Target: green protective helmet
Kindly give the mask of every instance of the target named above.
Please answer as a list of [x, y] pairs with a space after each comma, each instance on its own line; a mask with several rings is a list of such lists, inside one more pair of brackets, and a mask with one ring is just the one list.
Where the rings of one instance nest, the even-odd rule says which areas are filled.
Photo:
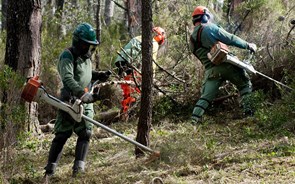
[[86, 23], [83, 23], [79, 24], [73, 33], [73, 45], [77, 44], [80, 41], [78, 40], [82, 40], [92, 45], [98, 45], [99, 43], [96, 38], [96, 33], [92, 26], [90, 24]]

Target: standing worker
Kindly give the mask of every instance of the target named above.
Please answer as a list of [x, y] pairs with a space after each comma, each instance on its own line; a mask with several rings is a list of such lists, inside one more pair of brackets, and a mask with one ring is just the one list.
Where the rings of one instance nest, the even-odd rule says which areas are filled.
[[252, 85], [249, 77], [245, 70], [233, 65], [229, 63], [223, 62], [221, 64], [217, 65], [211, 62], [207, 55], [210, 51], [213, 46], [219, 41], [227, 45], [234, 46], [243, 49], [247, 49], [254, 53], [257, 49], [255, 44], [247, 42], [237, 36], [229, 33], [220, 27], [213, 23], [209, 21], [211, 17], [209, 10], [203, 6], [197, 6], [194, 10], [192, 14], [192, 20], [195, 27], [191, 36], [191, 49], [194, 55], [198, 58], [205, 68], [205, 74], [201, 92], [201, 96], [197, 102], [193, 110], [192, 117], [192, 123], [195, 124], [201, 120], [202, 116], [209, 105], [216, 96], [219, 88], [224, 80], [228, 80], [236, 86], [239, 91], [241, 98], [241, 102], [243, 109], [244, 115], [253, 115], [253, 110], [251, 106], [249, 98], [251, 97], [249, 95], [252, 91]]
[[[141, 51], [141, 47], [142, 37], [138, 36], [131, 39], [128, 44], [126, 44], [119, 54], [115, 61], [116, 68], [118, 66], [118, 75], [123, 78], [127, 81], [134, 81], [141, 84], [141, 74], [134, 70], [134, 68], [141, 69], [142, 56]], [[124, 120], [128, 120], [128, 111], [132, 103], [136, 103], [136, 98], [131, 94], [140, 93], [139, 87], [133, 87], [127, 84], [121, 84], [121, 88], [123, 92], [123, 99], [121, 102], [122, 107], [121, 110], [121, 116]], [[163, 28], [159, 27], [154, 27], [152, 30], [154, 34], [152, 45], [153, 43], [153, 72], [156, 68], [156, 64], [155, 64], [159, 47], [164, 44], [165, 38], [165, 32]]]
[[[59, 57], [58, 66], [58, 70], [63, 86], [61, 90], [61, 100], [68, 103], [76, 99], [82, 99], [84, 110], [84, 114], [92, 119], [94, 115], [93, 103], [96, 99], [94, 95], [89, 92], [91, 85], [91, 81], [99, 80], [103, 82], [109, 78], [109, 72], [97, 71], [93, 71], [92, 68], [91, 56], [95, 49], [99, 43], [96, 39], [96, 32], [90, 24], [86, 23], [82, 23], [77, 26], [73, 33], [72, 46], [64, 50]], [[75, 150], [75, 160], [73, 166], [73, 178], [80, 172], [84, 172], [86, 156], [88, 151], [89, 142], [92, 132], [92, 124], [83, 119], [82, 122], [77, 122], [68, 114], [62, 110], [58, 110], [57, 118], [55, 123], [54, 132], [55, 136], [52, 142], [48, 158], [48, 162], [45, 168], [45, 181], [48, 181], [48, 176], [53, 175], [55, 171], [58, 162], [62, 154], [63, 147], [70, 136], [71, 136], [74, 131], [78, 137]]]

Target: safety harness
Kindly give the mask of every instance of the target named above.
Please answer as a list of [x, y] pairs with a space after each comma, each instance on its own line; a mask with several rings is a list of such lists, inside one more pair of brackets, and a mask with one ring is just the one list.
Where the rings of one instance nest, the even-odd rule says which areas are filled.
[[204, 27], [201, 25], [201, 26], [198, 30], [196, 40], [195, 40], [191, 34], [190, 39], [190, 40], [192, 44], [193, 48], [193, 54], [199, 59], [196, 53], [196, 51], [200, 48], [206, 48], [202, 46], [201, 39], [201, 34], [203, 30]]

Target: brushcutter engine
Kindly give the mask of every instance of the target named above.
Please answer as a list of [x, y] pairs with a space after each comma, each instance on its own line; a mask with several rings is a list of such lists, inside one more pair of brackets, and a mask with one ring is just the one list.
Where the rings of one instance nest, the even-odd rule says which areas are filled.
[[48, 94], [45, 89], [42, 85], [42, 81], [38, 80], [39, 76], [34, 76], [36, 77], [31, 78], [26, 84], [22, 92], [21, 96], [25, 101], [30, 102], [35, 101], [33, 102], [38, 102], [39, 100], [43, 100], [52, 105], [70, 114], [73, 119], [78, 122], [82, 121], [83, 110], [83, 106], [82, 105], [81, 100], [77, 99], [72, 106], [71, 106], [56, 98]]

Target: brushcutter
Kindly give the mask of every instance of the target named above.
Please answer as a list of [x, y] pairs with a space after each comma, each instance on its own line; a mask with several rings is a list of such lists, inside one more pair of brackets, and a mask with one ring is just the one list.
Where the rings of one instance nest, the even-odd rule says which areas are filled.
[[255, 74], [257, 74], [266, 78], [286, 88], [290, 90], [294, 90], [294, 89], [268, 76], [256, 70], [255, 69], [249, 62], [253, 56], [253, 53], [251, 53], [250, 57], [247, 59], [243, 61], [240, 61], [236, 56], [229, 54], [227, 54], [225, 61], [226, 62], [230, 63], [234, 65], [244, 69], [249, 72]]
[[254, 67], [250, 64], [250, 60], [252, 59], [254, 52], [252, 51], [250, 51], [249, 56], [249, 58], [242, 61], [237, 58], [236, 56], [229, 52], [228, 46], [225, 44], [219, 41], [211, 48], [211, 49], [209, 53], [207, 55], [211, 62], [217, 65], [223, 62], [227, 62], [232, 64], [240, 68], [242, 68], [251, 73], [260, 75], [284, 87], [289, 89], [290, 90], [295, 90], [290, 87], [266, 75], [254, 69]]
[[[38, 76], [36, 76], [28, 80], [23, 89], [21, 96], [25, 101], [30, 102], [35, 101], [33, 102], [38, 102], [39, 100], [43, 100], [47, 103], [53, 106], [70, 114], [73, 119], [78, 122], [81, 122], [82, 120], [83, 119], [97, 126], [102, 128], [107, 131], [123, 139], [128, 142], [133, 144], [141, 149], [150, 153], [152, 157], [157, 157], [161, 156], [159, 151], [155, 151], [148, 147], [138, 142], [133, 140], [122, 134], [86, 116], [83, 113], [83, 108], [82, 101], [79, 99], [76, 100], [73, 105], [70, 105], [48, 94], [41, 81], [40, 81]], [[117, 81], [118, 85], [120, 83], [126, 83], [126, 81], [120, 81], [122, 82]], [[114, 82], [108, 82], [108, 84], [114, 84]], [[96, 87], [99, 86], [96, 82]]]

